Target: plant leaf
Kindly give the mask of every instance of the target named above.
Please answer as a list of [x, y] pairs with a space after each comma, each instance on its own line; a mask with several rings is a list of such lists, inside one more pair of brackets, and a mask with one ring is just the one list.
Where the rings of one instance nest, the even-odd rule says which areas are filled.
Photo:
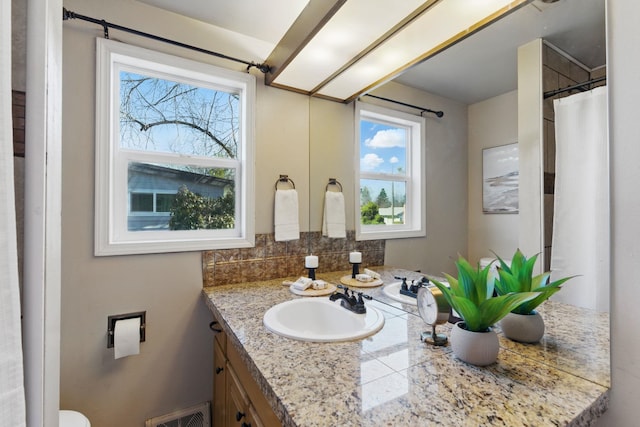
[[467, 329], [471, 331], [479, 331], [487, 329], [486, 327], [482, 328], [483, 322], [483, 316], [481, 311], [478, 306], [468, 299], [463, 297], [454, 296], [451, 305], [455, 310], [464, 320]]
[[478, 297], [477, 299], [478, 292], [476, 284], [477, 277], [477, 273], [465, 259], [460, 256], [456, 262], [458, 273], [458, 282], [461, 288], [459, 293], [457, 295], [465, 297], [471, 300], [474, 304], [478, 305]]
[[552, 295], [560, 290], [560, 288], [553, 288], [543, 287], [539, 289], [539, 295], [532, 299], [523, 303], [512, 311], [518, 314], [529, 314], [533, 312], [538, 306], [551, 297]]
[[505, 270], [500, 269], [498, 273], [499, 277], [495, 284], [496, 290], [499, 295], [505, 295], [509, 293], [522, 291], [520, 283], [518, 279], [514, 276]]
[[496, 255], [502, 265], [499, 271], [499, 279], [496, 283], [496, 289], [499, 295], [506, 295], [512, 292], [538, 292], [538, 296], [523, 303], [511, 311], [520, 314], [529, 314], [539, 305], [560, 290], [560, 286], [574, 276], [560, 279], [548, 284], [551, 272], [546, 272], [533, 277], [533, 270], [539, 254], [537, 254], [527, 259], [518, 248], [512, 259], [511, 265], [507, 266], [505, 262], [498, 256]]
[[480, 305], [479, 310], [482, 315], [481, 322], [479, 326], [479, 330], [483, 330], [499, 321], [510, 312], [515, 309], [521, 304], [538, 296], [540, 293], [532, 292], [524, 292], [520, 293], [513, 293], [492, 298], [485, 301]]
[[[459, 283], [457, 279], [453, 277], [446, 273], [444, 273], [444, 275], [452, 290], [455, 295], [463, 295], [463, 293], [459, 285]], [[431, 280], [432, 282], [436, 282], [436, 280], [432, 279]]]
[[[455, 295], [455, 291], [452, 286], [451, 288], [446, 286], [442, 283], [434, 279], [430, 278], [430, 280], [443, 294], [449, 305], [455, 309], [457, 312], [457, 310], [454, 306], [454, 304], [453, 297], [457, 295]], [[455, 279], [452, 280], [455, 281]]]

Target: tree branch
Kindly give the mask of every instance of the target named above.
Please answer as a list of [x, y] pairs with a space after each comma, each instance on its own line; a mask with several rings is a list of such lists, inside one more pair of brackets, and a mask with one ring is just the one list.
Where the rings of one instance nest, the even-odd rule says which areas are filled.
[[209, 131], [193, 123], [180, 120], [164, 120], [156, 122], [146, 124], [134, 119], [133, 121], [141, 125], [141, 130], [144, 131], [148, 130], [153, 127], [158, 126], [169, 124], [174, 124], [183, 125], [199, 131], [204, 134], [212, 140], [224, 150], [230, 158], [234, 158], [234, 153], [221, 141], [213, 134]]

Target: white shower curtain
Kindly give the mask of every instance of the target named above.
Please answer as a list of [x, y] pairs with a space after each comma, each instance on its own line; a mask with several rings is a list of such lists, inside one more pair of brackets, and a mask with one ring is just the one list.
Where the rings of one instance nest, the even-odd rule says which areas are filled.
[[601, 311], [608, 311], [609, 303], [609, 176], [607, 90], [605, 86], [554, 101], [556, 140], [556, 168], [554, 214], [551, 259], [552, 279], [576, 274], [580, 276], [565, 283], [562, 289], [552, 299]]
[[23, 381], [23, 366], [21, 340], [20, 305], [17, 258], [16, 222], [14, 192], [11, 87], [11, 1], [2, 1], [0, 5], [0, 65], [0, 425], [25, 427], [25, 397]]

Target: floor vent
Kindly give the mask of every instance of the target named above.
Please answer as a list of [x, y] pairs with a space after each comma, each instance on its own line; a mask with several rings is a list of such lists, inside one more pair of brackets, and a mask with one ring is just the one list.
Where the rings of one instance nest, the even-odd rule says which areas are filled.
[[205, 402], [200, 404], [165, 415], [146, 420], [145, 427], [211, 427], [210, 414], [210, 402]]

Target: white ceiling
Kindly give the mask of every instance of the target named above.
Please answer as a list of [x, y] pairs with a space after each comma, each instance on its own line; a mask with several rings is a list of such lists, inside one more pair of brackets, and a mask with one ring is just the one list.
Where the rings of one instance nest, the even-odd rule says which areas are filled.
[[[206, 0], [139, 0], [139, 1], [229, 30], [271, 43], [275, 46], [307, 4], [309, 0]], [[257, 58], [253, 60], [263, 60], [267, 58]]]
[[[595, 68], [605, 65], [605, 0], [561, 0], [553, 4], [535, 0], [494, 24], [407, 71], [395, 79], [400, 83], [467, 104], [474, 103], [516, 89], [517, 83], [516, 61], [517, 47], [537, 38], [543, 38], [570, 55], [589, 68]], [[145, 3], [181, 14], [276, 45], [306, 4], [308, 0], [209, 0], [205, 3], [200, 0], [139, 0]], [[267, 58], [247, 58], [254, 61], [262, 61]]]
[[559, 48], [592, 70], [605, 64], [605, 0], [563, 0], [552, 4], [535, 2], [524, 7], [459, 43], [399, 76], [395, 80], [401, 83], [468, 104], [474, 103], [513, 90], [517, 89], [517, 48], [536, 38], [542, 38]]

